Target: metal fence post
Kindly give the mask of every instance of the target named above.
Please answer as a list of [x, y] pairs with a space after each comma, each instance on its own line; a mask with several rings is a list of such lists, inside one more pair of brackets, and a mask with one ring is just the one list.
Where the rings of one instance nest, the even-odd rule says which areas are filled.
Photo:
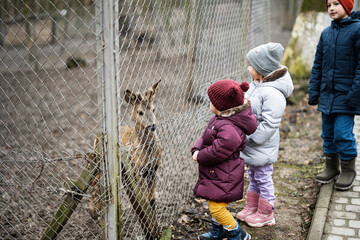
[[102, 75], [104, 82], [104, 90], [105, 112], [104, 117], [105, 125], [106, 149], [105, 160], [107, 167], [107, 176], [108, 192], [109, 196], [107, 206], [107, 213], [105, 213], [105, 228], [104, 230], [106, 239], [120, 239], [120, 230], [117, 223], [119, 218], [118, 185], [119, 168], [118, 153], [118, 131], [117, 127], [118, 123], [117, 118], [117, 87], [115, 75], [115, 44], [114, 37], [116, 32], [116, 28], [114, 11], [117, 7], [117, 4], [112, 0], [106, 0], [101, 2], [101, 6], [102, 14], [98, 15], [102, 18], [102, 33], [103, 37], [102, 42], [103, 47], [102, 50], [103, 61], [102, 70]]

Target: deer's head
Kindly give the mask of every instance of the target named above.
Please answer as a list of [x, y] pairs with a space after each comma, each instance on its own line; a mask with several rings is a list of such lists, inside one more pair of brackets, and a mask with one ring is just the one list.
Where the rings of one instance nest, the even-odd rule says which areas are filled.
[[161, 80], [160, 80], [154, 84], [150, 87], [143, 93], [139, 92], [133, 93], [132, 91], [128, 90], [125, 91], [125, 98], [126, 102], [127, 102], [133, 106], [132, 113], [132, 117], [135, 122], [135, 128], [138, 129], [150, 131], [154, 131], [156, 128], [156, 118], [154, 113], [155, 109], [153, 103], [153, 99], [156, 93], [158, 85]]

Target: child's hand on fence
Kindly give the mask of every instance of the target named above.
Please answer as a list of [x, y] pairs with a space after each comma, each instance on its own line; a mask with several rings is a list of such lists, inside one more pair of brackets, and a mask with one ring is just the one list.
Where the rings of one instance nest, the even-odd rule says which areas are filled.
[[199, 151], [195, 151], [193, 155], [193, 159], [196, 163], [197, 161], [197, 156]]

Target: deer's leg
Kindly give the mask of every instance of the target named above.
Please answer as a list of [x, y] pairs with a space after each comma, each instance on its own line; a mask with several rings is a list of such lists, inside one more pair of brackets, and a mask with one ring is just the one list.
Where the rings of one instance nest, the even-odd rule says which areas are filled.
[[146, 177], [145, 177], [147, 173], [145, 170], [146, 169], [141, 163], [141, 162], [136, 161], [133, 166], [134, 170], [133, 170], [135, 181], [136, 179], [136, 185], [137, 189], [141, 191], [141, 198], [144, 199], [148, 204], [149, 202], [149, 190], [147, 185], [147, 181]]
[[98, 173], [93, 180], [90, 185], [93, 189], [90, 194], [92, 196], [89, 203], [90, 214], [93, 219], [97, 219], [99, 215], [97, 211], [100, 211], [101, 209], [100, 194], [100, 185], [99, 183], [100, 173]]
[[100, 211], [101, 207], [101, 205], [99, 199], [90, 199], [89, 207], [90, 211], [90, 215], [93, 219], [97, 219], [99, 216], [98, 211]]
[[156, 172], [158, 168], [158, 166], [156, 163], [155, 166], [151, 166], [151, 168], [149, 170], [148, 181], [149, 199], [150, 204], [152, 208], [155, 208], [156, 205], [155, 204], [156, 197], [155, 196], [156, 178]]

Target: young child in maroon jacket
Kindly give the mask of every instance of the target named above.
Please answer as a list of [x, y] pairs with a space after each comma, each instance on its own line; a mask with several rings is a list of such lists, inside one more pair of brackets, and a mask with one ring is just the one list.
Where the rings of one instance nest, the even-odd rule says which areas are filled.
[[199, 177], [194, 189], [195, 196], [204, 198], [209, 201], [209, 209], [212, 216], [212, 227], [211, 231], [200, 236], [200, 240], [209, 239], [222, 239], [226, 237], [229, 240], [251, 239], [250, 235], [240, 228], [236, 220], [226, 208], [229, 203], [243, 198], [244, 175], [244, 161], [240, 156], [240, 151], [244, 149], [246, 145], [246, 135], [252, 134], [257, 129], [257, 122], [255, 117], [251, 111], [251, 104], [249, 100], [244, 97], [244, 93], [249, 89], [249, 85], [246, 81], [240, 84], [232, 80], [224, 79], [216, 82], [209, 87], [208, 94], [210, 101], [210, 110], [215, 114], [210, 120], [207, 127], [202, 135], [191, 150], [194, 161], [198, 163], [199, 171]]

